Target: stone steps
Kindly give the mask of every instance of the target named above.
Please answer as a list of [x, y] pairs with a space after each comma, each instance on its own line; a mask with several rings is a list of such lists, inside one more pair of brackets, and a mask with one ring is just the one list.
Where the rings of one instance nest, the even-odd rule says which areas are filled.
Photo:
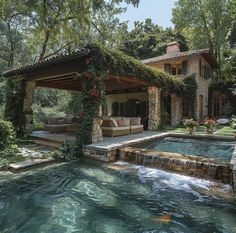
[[35, 139], [32, 141], [36, 144], [37, 144], [50, 147], [58, 149], [62, 143], [49, 141], [47, 140], [39, 139]]
[[50, 164], [55, 162], [57, 161], [53, 158], [50, 158], [46, 159], [32, 159], [16, 163], [9, 164], [9, 169], [14, 172], [25, 169], [36, 166]]

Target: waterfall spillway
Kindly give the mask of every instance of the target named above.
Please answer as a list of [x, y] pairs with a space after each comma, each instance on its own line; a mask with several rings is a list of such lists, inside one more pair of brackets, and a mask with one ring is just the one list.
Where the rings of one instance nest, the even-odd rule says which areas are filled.
[[125, 161], [141, 165], [158, 168], [163, 170], [172, 171], [178, 173], [196, 177], [220, 182], [225, 183], [230, 183], [231, 172], [229, 165], [230, 164], [217, 162], [212, 159], [201, 158], [194, 156], [184, 155], [176, 153], [165, 152], [143, 149], [132, 147], [127, 147], [119, 149], [119, 159]]

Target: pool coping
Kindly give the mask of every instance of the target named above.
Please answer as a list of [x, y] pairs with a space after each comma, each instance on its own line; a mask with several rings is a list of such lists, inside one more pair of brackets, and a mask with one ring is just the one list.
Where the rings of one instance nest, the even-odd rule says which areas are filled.
[[234, 149], [233, 154], [230, 161], [230, 166], [231, 170], [235, 171], [236, 173], [236, 143]]
[[[167, 132], [163, 133], [158, 133], [154, 135], [150, 135], [146, 136], [136, 139], [129, 140], [125, 142], [120, 143], [118, 142], [117, 144], [113, 145], [105, 146], [97, 144], [91, 144], [86, 146], [86, 149], [93, 150], [95, 150], [105, 152], [109, 152], [120, 149], [120, 148], [137, 144], [151, 140], [156, 139], [160, 139], [166, 137], [172, 136], [175, 137], [180, 137], [198, 139], [223, 140], [228, 141], [232, 141], [236, 143], [235, 138], [231, 137], [224, 137], [216, 135], [197, 135], [193, 134], [193, 135], [178, 133]], [[235, 157], [236, 155], [236, 150], [235, 151]], [[236, 149], [236, 144], [235, 143], [235, 147]]]

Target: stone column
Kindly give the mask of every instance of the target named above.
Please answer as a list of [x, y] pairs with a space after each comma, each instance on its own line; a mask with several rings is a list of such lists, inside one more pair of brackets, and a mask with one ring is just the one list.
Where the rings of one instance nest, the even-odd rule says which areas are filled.
[[149, 110], [149, 119], [148, 130], [157, 130], [161, 120], [161, 89], [153, 86], [154, 87], [148, 87], [148, 92]]
[[32, 81], [27, 81], [25, 85], [25, 94], [23, 104], [23, 112], [25, 119], [25, 134], [31, 134], [33, 130], [33, 114], [32, 107], [34, 92], [36, 85], [36, 83]]
[[171, 94], [171, 125], [175, 125], [174, 126], [179, 124], [180, 122], [181, 124], [182, 116], [182, 97], [175, 94]]
[[[102, 121], [103, 120], [98, 119], [94, 119], [93, 123], [92, 138], [92, 143], [96, 143], [100, 141], [103, 141], [103, 136], [101, 127]], [[102, 114], [102, 108], [100, 105], [99, 110], [99, 116], [103, 115]]]

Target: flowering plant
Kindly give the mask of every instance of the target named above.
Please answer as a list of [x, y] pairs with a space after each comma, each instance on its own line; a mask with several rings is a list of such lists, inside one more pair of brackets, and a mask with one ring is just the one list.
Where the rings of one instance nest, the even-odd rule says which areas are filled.
[[214, 128], [217, 124], [217, 122], [216, 121], [212, 119], [206, 118], [204, 122], [204, 126], [207, 128]]
[[198, 125], [197, 121], [195, 121], [192, 119], [187, 119], [186, 121], [185, 119], [184, 126], [188, 128], [193, 128], [197, 126], [198, 126]]

